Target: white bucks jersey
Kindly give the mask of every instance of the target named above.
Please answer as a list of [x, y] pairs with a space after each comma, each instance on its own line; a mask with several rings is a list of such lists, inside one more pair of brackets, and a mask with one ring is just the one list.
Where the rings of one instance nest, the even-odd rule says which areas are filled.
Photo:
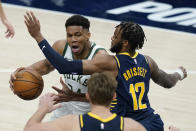
[[[82, 114], [86, 113], [90, 111], [90, 104], [87, 102], [71, 101], [69, 102], [65, 102], [61, 103], [62, 105], [63, 106], [55, 111], [54, 112], [54, 116], [53, 114], [52, 119], [55, 119], [61, 116], [69, 114]], [[74, 92], [81, 93], [86, 93], [87, 91], [87, 82], [90, 77], [90, 75], [78, 75], [68, 74], [64, 74], [64, 76], [65, 82], [70, 89]], [[95, 54], [100, 50], [105, 50], [105, 49], [98, 45], [95, 45], [97, 44], [91, 42], [91, 48], [88, 55], [85, 59], [92, 59]], [[67, 43], [64, 49], [63, 55], [64, 57], [65, 58], [73, 60], [73, 56], [71, 50], [71, 49], [68, 45], [68, 43]]]

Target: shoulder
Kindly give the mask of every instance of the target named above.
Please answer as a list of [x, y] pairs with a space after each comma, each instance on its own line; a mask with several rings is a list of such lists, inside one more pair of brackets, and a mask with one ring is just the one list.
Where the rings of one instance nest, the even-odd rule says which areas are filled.
[[154, 60], [154, 58], [153, 60], [150, 56], [144, 55], [144, 56], [146, 59], [148, 61], [151, 72], [151, 73], [155, 72], [159, 69], [157, 64]]
[[125, 130], [138, 131], [146, 131], [146, 129], [138, 122], [130, 118], [124, 118], [124, 130], [127, 131]]
[[99, 68], [100, 66], [102, 70], [103, 69], [102, 71], [112, 71], [115, 75], [115, 77], [118, 69], [116, 61], [113, 55], [105, 54], [98, 54], [100, 55], [96, 55], [92, 60], [96, 66], [97, 65]]
[[59, 40], [55, 42], [54, 43], [52, 46], [54, 50], [58, 52], [60, 54], [62, 54], [65, 46], [66, 44], [67, 43], [65, 39], [61, 39], [63, 40]]
[[103, 53], [99, 52], [101, 53], [96, 54], [93, 59], [93, 61], [97, 62], [102, 64], [102, 62], [105, 63], [109, 63], [113, 61], [115, 62], [114, 56], [110, 55], [109, 54], [105, 52], [106, 53], [102, 52]]
[[91, 45], [93, 46], [93, 50], [95, 50], [95, 55], [104, 54], [108, 54], [108, 53], [104, 47], [95, 43], [96, 42], [90, 42], [94, 44]]
[[95, 55], [95, 56], [98, 55], [108, 55], [108, 52], [104, 49], [100, 49], [102, 50], [98, 50]]
[[60, 128], [61, 126], [61, 129], [67, 130], [71, 129], [69, 130], [75, 129], [79, 129], [79, 116], [77, 115], [67, 115], [62, 117], [61, 117], [56, 120], [56, 124], [57, 123]]

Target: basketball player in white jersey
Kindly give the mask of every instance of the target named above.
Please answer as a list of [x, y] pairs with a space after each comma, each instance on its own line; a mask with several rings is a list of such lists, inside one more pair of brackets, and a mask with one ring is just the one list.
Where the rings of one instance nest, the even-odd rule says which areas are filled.
[[[53, 114], [52, 119], [55, 119], [63, 115], [72, 114], [79, 114], [87, 112], [91, 111], [90, 110], [90, 106], [89, 102], [85, 102], [86, 100], [82, 99], [84, 100], [79, 99], [81, 100], [69, 101], [71, 102], [65, 102], [61, 103], [62, 107], [54, 111], [54, 116]], [[90, 75], [80, 75], [68, 74], [64, 74], [64, 77], [66, 85], [65, 85], [61, 82], [63, 86], [65, 86], [67, 85], [70, 90], [77, 93], [81, 93], [85, 95], [85, 94], [87, 91], [87, 82], [90, 77]], [[92, 59], [96, 53], [97, 52], [104, 49], [98, 45], [97, 46], [94, 42], [90, 42], [90, 47], [89, 54], [83, 59]], [[71, 48], [70, 48], [67, 43], [63, 52], [63, 56], [68, 59], [73, 60], [74, 58]], [[84, 102], [79, 102], [82, 101]]]
[[[80, 15], [74, 15], [67, 19], [67, 20], [65, 24], [67, 35], [67, 39], [61, 40], [59, 40], [53, 44], [53, 49], [60, 54], [69, 59], [92, 59], [100, 54], [106, 54], [107, 52], [102, 48], [89, 40], [91, 35], [89, 31], [90, 24], [89, 20], [84, 17]], [[79, 102], [80, 100], [87, 101], [85, 98], [85, 95], [80, 95], [80, 93], [86, 93], [87, 89], [86, 84], [87, 86], [87, 81], [89, 78], [89, 76], [79, 75], [64, 75], [66, 85], [67, 83], [68, 88], [74, 92], [75, 92], [74, 97], [73, 96], [66, 99], [59, 98], [58, 102], [60, 102], [67, 101], [64, 103], [62, 103], [63, 107], [55, 111], [53, 117], [52, 115], [52, 119], [56, 119], [56, 118], [66, 114], [82, 114], [87, 113], [90, 109], [88, 102]], [[39, 61], [25, 68], [30, 69], [34, 70], [42, 76], [47, 74], [54, 70], [54, 68], [50, 63], [48, 60], [44, 59], [44, 60]], [[13, 85], [13, 80], [15, 80], [16, 79], [15, 74], [19, 71], [23, 69], [25, 67], [21, 67], [11, 74], [10, 81], [9, 81], [11, 89], [12, 89]], [[63, 82], [60, 83], [63, 83], [63, 87], [62, 91], [68, 90], [66, 88], [66, 87]], [[62, 96], [62, 92], [61, 94], [58, 96]]]

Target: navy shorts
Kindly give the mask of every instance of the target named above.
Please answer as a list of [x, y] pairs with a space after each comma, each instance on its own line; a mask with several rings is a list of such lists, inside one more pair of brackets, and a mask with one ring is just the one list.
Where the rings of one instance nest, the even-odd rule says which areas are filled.
[[164, 131], [164, 124], [159, 115], [158, 114], [154, 114], [153, 112], [153, 114], [144, 119], [143, 119], [139, 121], [138, 122], [142, 124], [147, 130], [148, 131]]

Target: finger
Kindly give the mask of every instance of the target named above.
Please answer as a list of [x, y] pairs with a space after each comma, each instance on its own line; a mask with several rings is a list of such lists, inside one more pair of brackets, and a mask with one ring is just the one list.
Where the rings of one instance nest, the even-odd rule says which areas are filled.
[[54, 94], [51, 96], [52, 101], [53, 100], [54, 101], [59, 98], [59, 96]]
[[25, 24], [28, 30], [29, 27], [28, 22], [25, 20], [24, 21]]
[[10, 31], [6, 36], [6, 38], [9, 38], [11, 35]]
[[15, 34], [15, 32], [16, 31], [12, 30], [10, 31], [11, 35], [10, 37], [13, 38]]
[[21, 71], [25, 69], [24, 67], [20, 67], [16, 69], [16, 71], [12, 74], [14, 79], [16, 79], [16, 74]]
[[15, 32], [14, 30], [11, 37], [13, 38], [15, 34]]
[[39, 23], [37, 18], [35, 16], [33, 12], [31, 11], [30, 13], [34, 22]]
[[31, 23], [34, 23], [33, 19], [30, 13], [28, 12], [26, 13], [28, 18]]
[[13, 86], [10, 85], [10, 88], [13, 93], [16, 94], [16, 92], [14, 90]]
[[25, 18], [24, 22], [27, 27], [29, 27], [29, 24], [27, 20]]
[[11, 81], [14, 82], [12, 81], [16, 80], [16, 73], [12, 73], [11, 76]]
[[11, 80], [9, 80], [10, 87], [13, 87], [13, 84]]
[[27, 68], [23, 67], [19, 67], [18, 69], [17, 67], [17, 72], [21, 72], [19, 71], [24, 70]]
[[52, 110], [54, 111], [55, 110], [58, 108], [62, 107], [63, 106], [59, 103], [54, 105]]
[[60, 89], [54, 86], [51, 87], [59, 93], [63, 93], [64, 92]]
[[14, 94], [15, 96], [16, 93], [13, 86], [10, 85], [10, 88], [11, 90]]
[[61, 98], [59, 98], [58, 100], [59, 104], [61, 102], [66, 102], [71, 101], [71, 98], [65, 97]]
[[56, 100], [54, 104], [55, 105], [59, 103], [57, 100]]
[[60, 83], [61, 83], [63, 87], [67, 87], [68, 88], [66, 84], [64, 82], [61, 76], [60, 78]]
[[58, 98], [60, 99], [56, 100], [54, 104], [65, 102], [67, 102], [66, 99]]
[[9, 32], [8, 28], [5, 33], [7, 34]]
[[11, 90], [13, 90], [13, 86], [14, 86], [13, 82], [10, 80], [9, 82]]
[[28, 23], [29, 26], [30, 22], [30, 21], [27, 15], [24, 15], [24, 16], [26, 23]]

